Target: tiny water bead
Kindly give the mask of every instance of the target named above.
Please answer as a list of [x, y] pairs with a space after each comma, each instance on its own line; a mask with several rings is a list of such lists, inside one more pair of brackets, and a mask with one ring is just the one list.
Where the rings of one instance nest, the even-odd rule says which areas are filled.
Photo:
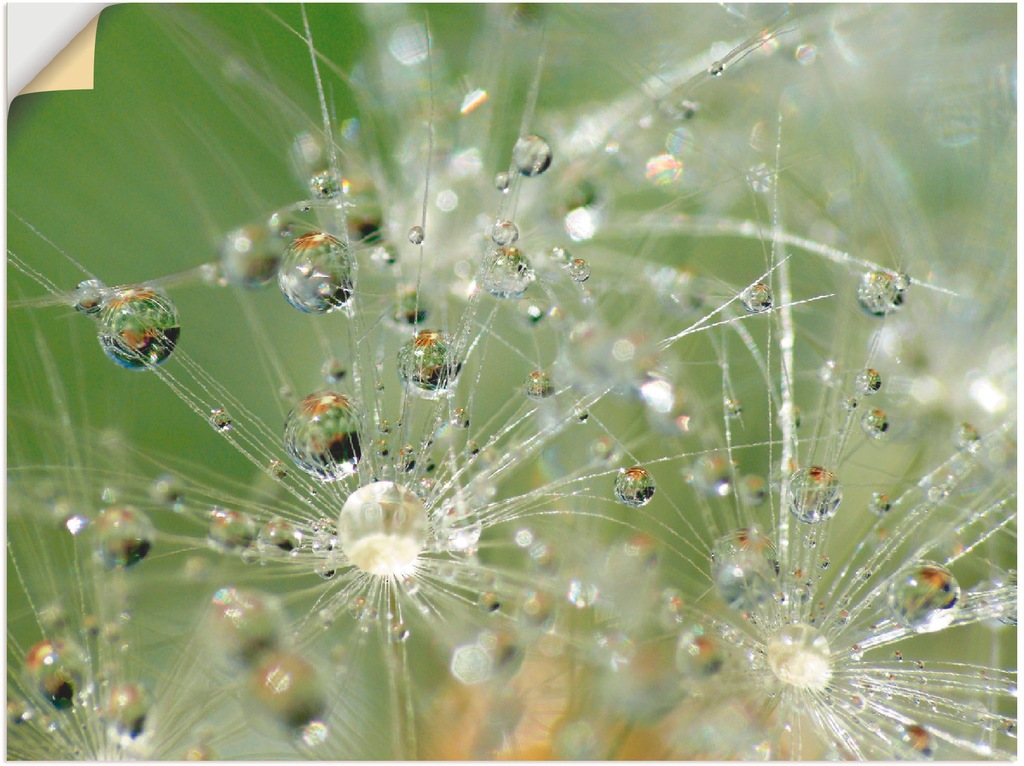
[[159, 289], [141, 286], [119, 288], [104, 302], [98, 314], [99, 340], [105, 354], [114, 362], [128, 369], [145, 369], [165, 362], [174, 350], [180, 335], [180, 327], [177, 309], [169, 297]]
[[862, 428], [867, 435], [873, 439], [877, 440], [883, 438], [889, 430], [889, 421], [884, 411], [878, 408], [874, 408], [865, 412], [862, 418], [861, 423]]
[[334, 359], [327, 359], [323, 364], [321, 370], [321, 374], [325, 382], [329, 385], [335, 385], [341, 382], [347, 376], [347, 369], [340, 360]]
[[949, 627], [956, 617], [960, 604], [960, 586], [947, 568], [933, 562], [923, 561], [906, 566], [895, 575], [889, 588], [888, 603], [893, 619], [900, 625], [919, 633], [933, 632]]
[[574, 281], [580, 283], [587, 281], [591, 274], [591, 266], [589, 262], [583, 259], [574, 259], [567, 265], [567, 272], [570, 278]]
[[554, 386], [549, 374], [544, 371], [537, 370], [530, 373], [526, 378], [523, 385], [526, 395], [532, 399], [538, 400], [550, 397], [554, 392]]
[[393, 316], [394, 321], [400, 324], [415, 325], [424, 321], [428, 315], [424, 297], [415, 287], [405, 286], [398, 289]]
[[805, 523], [814, 524], [829, 520], [835, 515], [842, 500], [842, 490], [841, 483], [831, 471], [819, 466], [813, 466], [794, 472], [790, 478], [788, 497], [789, 510], [799, 520]]
[[676, 655], [676, 667], [683, 676], [689, 679], [704, 680], [714, 676], [724, 669], [728, 660], [728, 651], [719, 636], [709, 633], [704, 626], [698, 625], [681, 632], [677, 642]]
[[495, 175], [494, 184], [496, 189], [504, 193], [508, 191], [510, 184], [510, 175], [506, 172], [500, 172]]
[[501, 220], [496, 222], [492, 228], [490, 236], [492, 241], [497, 245], [502, 246], [510, 245], [517, 241], [519, 237], [519, 230], [515, 223], [505, 220]]
[[414, 245], [419, 245], [423, 243], [425, 239], [425, 233], [423, 227], [419, 225], [414, 225], [409, 229], [408, 236], [409, 242]]
[[711, 571], [713, 584], [718, 594], [727, 605], [746, 612], [753, 611], [772, 596], [776, 589], [776, 580], [779, 570], [778, 557], [774, 546], [769, 538], [757, 529], [749, 528], [735, 531], [717, 541], [711, 551], [712, 566]]
[[397, 355], [397, 368], [399, 377], [406, 386], [408, 390], [424, 398], [432, 399], [444, 394], [455, 379], [461, 367], [457, 360], [451, 339], [444, 333], [434, 330], [422, 330], [399, 348]]
[[118, 735], [131, 739], [139, 737], [143, 732], [151, 703], [149, 695], [141, 685], [133, 683], [121, 683], [113, 686], [109, 691], [106, 708], [106, 715]]
[[332, 312], [348, 305], [353, 293], [351, 265], [347, 246], [331, 235], [321, 232], [315, 232], [296, 237], [283, 253], [278, 274], [279, 286], [286, 299], [297, 309], [303, 312], [320, 314]]
[[519, 248], [511, 245], [495, 247], [487, 254], [481, 276], [481, 285], [492, 295], [503, 298], [518, 297], [523, 294], [533, 280], [533, 272], [528, 261]]
[[323, 200], [336, 198], [341, 192], [343, 184], [337, 172], [332, 169], [328, 168], [312, 175], [309, 182], [309, 188], [311, 193], [314, 198]]
[[289, 521], [277, 517], [267, 522], [258, 533], [258, 540], [265, 546], [272, 547], [285, 552], [291, 552], [297, 550], [302, 544], [302, 533]]
[[857, 291], [857, 298], [863, 310], [871, 316], [885, 316], [897, 310], [903, 305], [905, 293], [909, 285], [909, 279], [904, 275], [899, 275], [884, 271], [867, 272], [862, 278]]
[[622, 504], [635, 508], [647, 505], [655, 494], [655, 483], [653, 478], [647, 470], [641, 466], [634, 466], [627, 469], [620, 469], [615, 481], [614, 492], [616, 499]]
[[233, 430], [233, 422], [226, 412], [223, 408], [216, 408], [210, 411], [210, 422], [214, 429], [220, 432], [227, 432]]
[[69, 641], [58, 639], [40, 641], [28, 650], [25, 660], [25, 667], [32, 684], [53, 707], [59, 710], [69, 710], [75, 703], [75, 698], [82, 685], [86, 666], [85, 654], [77, 645]]
[[210, 511], [208, 530], [208, 540], [212, 547], [224, 551], [229, 551], [246, 548], [255, 541], [257, 534], [256, 524], [248, 514], [231, 509], [215, 508]]
[[918, 724], [909, 724], [904, 729], [904, 741], [923, 758], [930, 758], [933, 754], [931, 743], [932, 739], [927, 729]]
[[513, 148], [512, 155], [513, 166], [523, 175], [529, 177], [535, 176], [544, 172], [550, 167], [552, 160], [552, 149], [546, 140], [536, 135], [526, 135], [520, 137], [516, 142]]
[[296, 404], [286, 417], [283, 437], [285, 449], [299, 468], [314, 477], [326, 481], [333, 481], [352, 474], [361, 456], [359, 431], [360, 423], [360, 414], [349, 398], [331, 391], [319, 391], [308, 395]]
[[868, 396], [876, 393], [881, 389], [882, 381], [880, 374], [875, 370], [871, 368], [867, 368], [858, 374], [855, 381], [857, 392], [862, 395]]
[[312, 664], [299, 655], [292, 652], [281, 651], [266, 655], [251, 672], [248, 683], [249, 692], [256, 703], [287, 729], [300, 733], [313, 722], [321, 718], [326, 709], [326, 699], [319, 674]]
[[757, 282], [744, 290], [741, 294], [740, 298], [745, 310], [751, 314], [764, 312], [770, 310], [773, 304], [773, 297], [770, 288], [762, 282]]
[[218, 263], [220, 272], [227, 284], [248, 289], [255, 289], [267, 284], [275, 278], [286, 243], [267, 226], [251, 225], [233, 230], [225, 236], [220, 246]]
[[980, 442], [980, 436], [976, 427], [969, 423], [960, 423], [954, 433], [954, 445], [958, 451], [977, 452]]
[[155, 535], [155, 531], [149, 519], [142, 512], [130, 507], [111, 507], [103, 510], [96, 519], [95, 526], [99, 551], [102, 559], [107, 566], [113, 568], [123, 568], [132, 566], [143, 560], [151, 551]]
[[90, 279], [78, 283], [73, 293], [74, 300], [73, 307], [75, 311], [89, 315], [93, 315], [99, 313], [110, 289], [99, 279]]
[[276, 649], [281, 643], [285, 621], [279, 604], [274, 597], [257, 592], [231, 587], [219, 588], [212, 598], [212, 612], [211, 619], [214, 635], [221, 651], [232, 661], [242, 665], [252, 665], [263, 655]]
[[873, 514], [877, 516], [883, 516], [891, 510], [892, 504], [889, 497], [886, 493], [877, 491], [872, 494], [868, 504], [868, 510]]
[[769, 667], [779, 680], [792, 686], [820, 692], [825, 689], [832, 675], [831, 664], [831, 652], [827, 641], [820, 631], [808, 625], [799, 623], [786, 626], [777, 631], [767, 642], [767, 658]]
[[360, 487], [348, 497], [341, 510], [338, 527], [338, 538], [343, 552], [351, 564], [367, 574], [385, 577], [400, 577], [411, 573], [417, 559], [426, 545], [428, 524], [427, 513], [422, 501], [412, 492], [401, 485], [388, 481], [380, 481]]

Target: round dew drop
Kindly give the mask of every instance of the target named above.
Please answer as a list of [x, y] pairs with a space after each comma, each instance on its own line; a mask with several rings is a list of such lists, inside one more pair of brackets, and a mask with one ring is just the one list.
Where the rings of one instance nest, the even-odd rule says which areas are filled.
[[212, 547], [224, 551], [229, 551], [246, 548], [254, 542], [257, 534], [256, 525], [248, 514], [229, 509], [215, 508], [210, 513], [210, 518], [208, 528], [208, 540]]
[[761, 281], [745, 289], [741, 294], [740, 298], [745, 310], [750, 314], [762, 313], [771, 309], [773, 304], [773, 297], [770, 288]]
[[281, 642], [285, 621], [278, 602], [273, 597], [258, 592], [238, 589], [234, 587], [219, 588], [212, 598], [211, 621], [216, 642], [227, 657], [238, 664], [249, 666], [258, 661], [264, 654], [276, 650]]
[[788, 501], [790, 511], [799, 520], [805, 523], [814, 524], [829, 520], [835, 515], [842, 500], [842, 487], [836, 476], [830, 471], [818, 465], [794, 472], [790, 478]]
[[591, 267], [588, 261], [581, 259], [574, 259], [567, 265], [567, 272], [570, 278], [575, 282], [582, 283], [588, 280], [591, 275]]
[[74, 299], [73, 307], [75, 311], [89, 315], [94, 315], [100, 312], [109, 290], [101, 280], [95, 279], [90, 279], [78, 283], [73, 294]]
[[105, 354], [114, 362], [128, 369], [145, 369], [162, 363], [168, 359], [175, 347], [180, 334], [179, 318], [175, 305], [165, 293], [155, 288], [137, 286], [117, 289], [103, 304], [98, 314], [99, 340]]
[[111, 722], [116, 733], [124, 738], [135, 739], [143, 733], [147, 715], [150, 707], [150, 698], [146, 691], [141, 685], [133, 683], [116, 684], [110, 689], [107, 700], [106, 715]]
[[727, 652], [722, 642], [717, 636], [709, 635], [704, 627], [699, 625], [681, 632], [677, 643], [676, 658], [676, 667], [684, 677], [697, 680], [705, 680], [718, 674], [726, 665], [728, 658]]
[[960, 603], [960, 587], [948, 569], [933, 562], [921, 561], [910, 565], [900, 570], [893, 579], [888, 591], [888, 605], [893, 618], [899, 625], [919, 633], [939, 631], [950, 626], [956, 617]]
[[411, 340], [401, 346], [397, 355], [398, 376], [411, 392], [428, 399], [435, 399], [444, 394], [456, 377], [461, 367], [456, 358], [452, 342], [445, 333], [433, 330], [422, 330]]
[[338, 196], [342, 190], [342, 184], [337, 173], [333, 170], [328, 168], [312, 175], [309, 182], [310, 192], [314, 198], [323, 200], [332, 199]]
[[326, 481], [337, 480], [353, 474], [361, 456], [359, 431], [360, 417], [358, 410], [346, 396], [330, 391], [319, 391], [306, 396], [294, 406], [285, 420], [283, 441], [286, 450], [298, 467], [313, 477]]
[[878, 408], [874, 408], [867, 411], [862, 418], [861, 423], [862, 428], [867, 435], [873, 439], [878, 440], [883, 438], [889, 430], [889, 421], [884, 411]]
[[526, 395], [532, 399], [538, 400], [550, 397], [554, 392], [554, 386], [548, 373], [543, 371], [533, 371], [527, 377], [524, 382], [524, 388]]
[[523, 294], [533, 279], [533, 272], [527, 259], [517, 247], [509, 245], [494, 248], [487, 255], [481, 277], [481, 285], [494, 296], [503, 298], [518, 297]]
[[219, 263], [221, 273], [228, 284], [249, 289], [254, 289], [267, 284], [274, 279], [278, 271], [284, 246], [279, 237], [266, 226], [250, 225], [229, 232], [221, 243]]
[[655, 482], [648, 470], [640, 466], [634, 466], [627, 469], [620, 469], [615, 481], [614, 492], [616, 499], [622, 504], [635, 508], [647, 505], [655, 494]]
[[414, 245], [419, 245], [423, 243], [425, 238], [425, 233], [423, 227], [419, 225], [414, 225], [409, 229], [408, 236], [409, 242]]
[[307, 661], [296, 653], [282, 651], [266, 655], [250, 673], [248, 687], [254, 701], [288, 730], [299, 732], [321, 717], [326, 709], [326, 700], [317, 670]]
[[351, 266], [347, 246], [331, 235], [319, 231], [297, 237], [284, 252], [278, 272], [278, 282], [284, 296], [293, 306], [303, 312], [320, 314], [332, 312], [348, 305], [353, 293]]
[[55, 639], [41, 641], [33, 646], [26, 654], [25, 665], [26, 671], [32, 683], [44, 697], [58, 710], [68, 710], [75, 705], [75, 696], [81, 687], [86, 666], [85, 655], [77, 645], [69, 641]]
[[529, 177], [538, 175], [546, 171], [550, 166], [552, 159], [552, 152], [550, 146], [546, 140], [536, 135], [527, 135], [519, 138], [513, 147], [512, 158], [514, 167], [523, 175]]
[[871, 368], [867, 368], [859, 373], [855, 381], [856, 389], [859, 394], [867, 396], [875, 394], [881, 389], [882, 381], [880, 374], [875, 370]]
[[909, 284], [909, 279], [904, 275], [897, 275], [882, 271], [867, 272], [862, 278], [857, 291], [857, 298], [862, 309], [868, 314], [874, 316], [884, 316], [896, 311], [903, 305], [905, 292]]
[[506, 220], [502, 220], [495, 223], [490, 234], [492, 240], [496, 245], [503, 246], [510, 245], [517, 241], [519, 237], [519, 230], [515, 223]]
[[426, 545], [428, 523], [426, 510], [421, 500], [413, 493], [401, 485], [387, 480], [364, 485], [351, 494], [342, 507], [338, 527], [338, 538], [342, 551], [353, 566], [371, 575], [386, 577], [402, 577], [411, 573], [418, 557]]
[[713, 584], [719, 596], [729, 606], [749, 613], [772, 597], [776, 589], [776, 580], [779, 570], [777, 553], [770, 539], [757, 529], [741, 529], [726, 536], [715, 543], [711, 554], [712, 564], [711, 571]]
[[112, 507], [103, 510], [96, 519], [95, 527], [98, 537], [99, 552], [105, 564], [112, 568], [126, 568], [136, 564], [146, 557], [152, 548], [155, 532], [150, 520], [138, 510], [128, 507]]

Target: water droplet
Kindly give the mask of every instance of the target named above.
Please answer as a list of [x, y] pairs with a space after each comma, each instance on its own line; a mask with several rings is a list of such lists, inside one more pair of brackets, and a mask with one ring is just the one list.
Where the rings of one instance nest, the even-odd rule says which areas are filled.
[[326, 701], [320, 681], [320, 675], [310, 663], [293, 652], [279, 651], [264, 656], [251, 672], [248, 681], [250, 698], [261, 707], [283, 726], [298, 734], [307, 729], [313, 721], [320, 719], [326, 708]]
[[704, 455], [696, 461], [689, 479], [694, 487], [705, 494], [715, 497], [725, 497], [731, 494], [733, 490], [733, 466], [724, 458], [718, 455]]
[[341, 180], [337, 172], [329, 167], [312, 175], [309, 182], [309, 189], [314, 199], [332, 199], [338, 196], [342, 190], [342, 185]]
[[727, 396], [723, 398], [723, 408], [726, 416], [732, 418], [737, 418], [742, 414], [743, 410], [742, 403], [734, 397]]
[[728, 649], [717, 636], [710, 634], [704, 626], [697, 625], [682, 632], [677, 642], [676, 657], [676, 667], [683, 676], [689, 679], [701, 681], [717, 675], [726, 665], [728, 658]]
[[265, 546], [273, 547], [286, 552], [296, 551], [301, 545], [302, 539], [302, 533], [290, 522], [280, 518], [273, 518], [266, 523], [259, 532], [258, 537], [259, 541]]
[[865, 412], [862, 418], [861, 423], [862, 428], [867, 435], [873, 439], [881, 439], [885, 436], [889, 429], [889, 421], [884, 411], [878, 408], [874, 408]]
[[320, 314], [332, 312], [345, 307], [351, 300], [353, 289], [350, 260], [347, 246], [331, 235], [321, 232], [315, 232], [296, 237], [284, 252], [278, 274], [278, 282], [284, 296], [294, 307], [303, 312]]
[[552, 151], [547, 141], [537, 135], [527, 135], [519, 138], [513, 147], [512, 156], [513, 166], [523, 175], [529, 177], [539, 175], [548, 169], [552, 160]]
[[812, 43], [805, 43], [797, 46], [794, 52], [794, 57], [797, 63], [805, 66], [814, 62], [817, 54], [817, 47]]
[[210, 511], [210, 516], [208, 528], [208, 540], [215, 549], [230, 551], [248, 547], [256, 538], [256, 525], [248, 514], [230, 509], [215, 508]]
[[773, 297], [770, 288], [762, 282], [758, 282], [746, 288], [742, 293], [740, 297], [745, 310], [749, 313], [761, 313], [770, 310], [773, 304]]
[[904, 733], [904, 741], [908, 743], [912, 749], [918, 753], [924, 758], [931, 758], [933, 754], [931, 743], [931, 736], [927, 730], [922, 726], [915, 724], [905, 726]]
[[415, 325], [424, 321], [427, 316], [427, 310], [423, 295], [413, 286], [403, 286], [398, 289], [393, 318], [396, 323], [408, 325]]
[[414, 225], [409, 229], [408, 236], [409, 242], [414, 245], [419, 245], [423, 243], [425, 238], [425, 233], [423, 227], [419, 225]]
[[491, 239], [496, 245], [503, 246], [510, 245], [518, 240], [519, 236], [519, 232], [518, 228], [513, 222], [505, 220], [495, 222], [491, 232]]
[[576, 406], [573, 411], [573, 416], [576, 421], [581, 424], [587, 422], [590, 416], [589, 410], [585, 407], [581, 406]]
[[338, 538], [343, 552], [351, 563], [364, 572], [379, 576], [404, 576], [411, 571], [427, 540], [427, 515], [422, 501], [413, 493], [401, 485], [388, 481], [380, 481], [360, 487], [348, 497], [341, 510], [338, 527]]
[[86, 665], [85, 655], [77, 645], [69, 641], [58, 639], [41, 641], [30, 648], [26, 655], [25, 666], [30, 678], [44, 698], [48, 700], [56, 709], [64, 711], [73, 707], [78, 693], [82, 686]]
[[495, 175], [494, 184], [496, 189], [504, 193], [508, 191], [510, 184], [510, 178], [508, 172], [500, 172]]
[[107, 699], [106, 716], [111, 722], [116, 733], [122, 737], [134, 739], [142, 735], [151, 703], [149, 695], [141, 685], [133, 683], [121, 683], [110, 688]]
[[286, 450], [299, 468], [314, 477], [326, 481], [333, 481], [352, 474], [361, 456], [359, 431], [360, 415], [353, 403], [345, 396], [329, 391], [320, 391], [308, 395], [295, 405], [285, 420], [283, 441]]
[[756, 507], [762, 505], [766, 500], [768, 496], [768, 488], [764, 479], [755, 475], [746, 475], [741, 478], [738, 484], [738, 493], [741, 500], [745, 505]]
[[871, 368], [867, 368], [858, 374], [855, 381], [855, 385], [858, 393], [867, 396], [876, 393], [881, 389], [882, 381], [880, 374], [875, 370]]
[[282, 639], [285, 623], [280, 605], [274, 597], [254, 591], [244, 590], [231, 587], [225, 587], [218, 590], [212, 598], [211, 622], [218, 647], [232, 661], [245, 665], [253, 665], [263, 654], [276, 650]]
[[461, 429], [466, 429], [469, 427], [470, 423], [468, 412], [463, 408], [458, 408], [453, 411], [451, 422], [454, 427]]
[[490, 678], [493, 671], [493, 660], [491, 654], [483, 647], [476, 643], [458, 646], [452, 654], [451, 667], [452, 675], [463, 684], [470, 685], [480, 684]]
[[546, 398], [550, 396], [554, 393], [554, 386], [548, 373], [544, 371], [537, 370], [530, 373], [526, 378], [523, 385], [526, 395], [532, 399], [538, 400]]
[[896, 275], [883, 271], [867, 272], [862, 278], [857, 293], [858, 300], [863, 310], [870, 315], [877, 316], [885, 316], [897, 310], [903, 305], [905, 292], [909, 284], [904, 275]]
[[347, 370], [340, 360], [331, 358], [326, 360], [321, 367], [321, 374], [328, 385], [335, 385], [341, 382], [347, 376]]
[[682, 177], [684, 170], [684, 164], [679, 158], [671, 154], [659, 154], [648, 159], [645, 168], [645, 177], [658, 186], [665, 186], [676, 182]]
[[482, 533], [482, 524], [477, 514], [463, 501], [456, 499], [441, 510], [440, 531], [445, 549], [454, 553], [467, 553], [475, 550]]
[[99, 313], [106, 298], [110, 291], [102, 281], [97, 279], [91, 279], [79, 282], [73, 293], [74, 301], [73, 306], [74, 310], [87, 315], [94, 315]]
[[835, 515], [842, 500], [842, 487], [836, 476], [830, 471], [818, 465], [794, 472], [790, 478], [788, 501], [790, 511], [797, 519], [805, 523], [814, 524], [829, 520]]
[[711, 64], [708, 70], [709, 74], [714, 77], [720, 76], [724, 71], [724, 64], [720, 61], [716, 61]]
[[614, 492], [616, 499], [621, 503], [630, 507], [641, 507], [647, 505], [655, 494], [655, 483], [653, 478], [647, 470], [639, 465], [626, 469], [620, 469], [615, 481]]
[[220, 432], [227, 432], [233, 430], [233, 424], [231, 419], [223, 408], [215, 408], [210, 411], [209, 421], [213, 428]]
[[886, 493], [877, 491], [873, 493], [868, 505], [868, 510], [876, 516], [882, 516], [890, 511], [892, 506], [889, 496]]
[[741, 529], [722, 538], [713, 545], [711, 556], [712, 562], [711, 573], [715, 589], [724, 602], [731, 607], [747, 612], [755, 611], [757, 607], [771, 598], [776, 589], [776, 579], [779, 571], [778, 558], [771, 540], [757, 529]]
[[888, 604], [894, 620], [902, 626], [920, 633], [934, 632], [950, 626], [956, 617], [960, 603], [960, 588], [952, 574], [946, 568], [931, 562], [921, 561], [902, 568], [894, 577], [888, 591]]
[[166, 294], [155, 288], [138, 286], [119, 288], [103, 303], [98, 315], [99, 337], [100, 344], [108, 358], [127, 369], [143, 369], [163, 363], [169, 358], [177, 343], [180, 333], [180, 325], [176, 307]]
[[433, 330], [422, 330], [411, 340], [401, 346], [397, 355], [397, 365], [399, 378], [406, 384], [407, 389], [423, 398], [435, 399], [445, 393], [458, 374], [461, 366], [457, 361], [451, 339], [442, 332]]
[[972, 453], [976, 453], [980, 446], [980, 436], [976, 428], [971, 424], [966, 422], [959, 425], [954, 434], [954, 446], [959, 450]]
[[569, 602], [578, 609], [583, 609], [594, 605], [597, 601], [599, 594], [598, 587], [594, 584], [576, 579], [572, 579], [569, 583], [566, 595]]
[[481, 285], [491, 294], [501, 298], [518, 297], [522, 295], [535, 277], [528, 261], [521, 251], [516, 246], [503, 246], [495, 248], [488, 253], [481, 276]]
[[574, 259], [568, 264], [567, 271], [568, 274], [573, 281], [580, 283], [587, 281], [591, 274], [591, 267], [588, 261], [581, 259]]
[[133, 566], [146, 557], [152, 549], [155, 531], [150, 521], [142, 512], [130, 507], [111, 507], [103, 510], [96, 519], [95, 527], [100, 554], [105, 564], [113, 568], [121, 568]]

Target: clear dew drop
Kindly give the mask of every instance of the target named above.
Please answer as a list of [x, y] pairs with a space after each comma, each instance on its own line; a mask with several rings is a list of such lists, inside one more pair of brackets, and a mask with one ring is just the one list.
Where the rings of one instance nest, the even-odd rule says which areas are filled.
[[398, 325], [416, 325], [425, 321], [428, 313], [424, 296], [413, 286], [401, 286], [397, 291], [392, 318]]
[[223, 408], [215, 408], [210, 411], [209, 422], [214, 429], [219, 432], [230, 432], [233, 428], [233, 423], [231, 419]]
[[716, 591], [722, 600], [731, 607], [746, 612], [754, 612], [757, 607], [771, 599], [777, 587], [776, 579], [779, 571], [778, 558], [771, 540], [757, 529], [750, 528], [736, 531], [718, 540], [712, 548], [711, 558], [712, 562], [711, 570], [712, 580]]
[[634, 466], [627, 469], [621, 469], [615, 478], [614, 493], [617, 500], [624, 505], [635, 508], [642, 507], [648, 504], [655, 494], [655, 481], [647, 469], [641, 466]]
[[506, 172], [498, 172], [494, 179], [494, 184], [496, 189], [504, 193], [508, 191], [510, 184], [510, 175]]
[[452, 341], [446, 334], [435, 330], [422, 330], [412, 339], [402, 345], [397, 354], [397, 368], [399, 377], [410, 392], [427, 399], [435, 399], [446, 393], [458, 374], [461, 366], [457, 361]]
[[868, 510], [873, 514], [877, 516], [882, 516], [886, 514], [891, 510], [892, 504], [888, 495], [883, 492], [877, 491], [872, 494], [868, 504]]
[[685, 678], [700, 681], [712, 678], [725, 668], [728, 660], [728, 649], [719, 637], [711, 633], [702, 625], [695, 625], [680, 633], [676, 647], [676, 667]]
[[878, 408], [873, 408], [866, 411], [862, 417], [861, 422], [862, 429], [866, 435], [873, 439], [878, 440], [882, 439], [887, 433], [889, 429], [889, 421], [884, 411]]
[[302, 543], [302, 533], [291, 522], [284, 519], [275, 517], [265, 523], [258, 533], [258, 539], [261, 545], [279, 550], [288, 553], [298, 550]]
[[773, 297], [770, 288], [762, 282], [757, 282], [744, 290], [740, 295], [741, 302], [747, 312], [753, 314], [762, 313], [771, 309], [773, 304]]
[[286, 299], [297, 309], [306, 313], [325, 314], [341, 309], [349, 304], [353, 293], [353, 286], [350, 257], [347, 246], [331, 235], [321, 232], [315, 232], [300, 236], [293, 240], [283, 253], [278, 274], [279, 286]]
[[867, 272], [862, 278], [857, 291], [858, 302], [863, 310], [868, 314], [874, 316], [885, 316], [898, 310], [903, 304], [906, 291], [909, 285], [909, 279], [904, 275], [899, 275], [884, 271]]
[[455, 500], [442, 509], [440, 521], [440, 533], [444, 547], [448, 552], [463, 554], [474, 551], [481, 537], [483, 527], [479, 516], [464, 502]]
[[591, 275], [591, 266], [589, 262], [583, 259], [577, 259], [572, 260], [567, 267], [567, 273], [572, 280], [578, 283], [582, 283], [588, 280]]
[[321, 719], [326, 709], [326, 699], [318, 671], [314, 666], [298, 654], [288, 651], [277, 651], [264, 655], [248, 674], [247, 683], [249, 698], [283, 727], [299, 736], [314, 722]]
[[960, 605], [960, 586], [947, 568], [933, 562], [921, 561], [902, 568], [893, 578], [888, 589], [887, 602], [893, 618], [899, 625], [919, 633], [935, 632], [949, 627], [956, 618]]
[[973, 453], [977, 452], [980, 446], [980, 436], [976, 427], [969, 423], [960, 423], [954, 433], [954, 445], [957, 450]]
[[866, 368], [857, 375], [855, 382], [856, 389], [859, 395], [869, 396], [875, 394], [881, 389], [882, 381], [880, 374], [875, 370], [871, 368]]
[[74, 707], [79, 692], [82, 688], [86, 667], [85, 653], [73, 642], [59, 639], [41, 641], [30, 648], [26, 654], [24, 666], [30, 680], [44, 698], [57, 710], [66, 711]]
[[530, 399], [539, 400], [550, 397], [554, 392], [554, 386], [549, 374], [544, 371], [539, 370], [529, 373], [524, 382], [523, 387], [526, 394]]
[[503, 298], [520, 297], [533, 281], [534, 275], [526, 256], [516, 247], [509, 245], [496, 247], [487, 254], [481, 276], [481, 284], [488, 292], [497, 297]]
[[240, 550], [248, 547], [255, 541], [257, 533], [256, 525], [248, 514], [231, 509], [215, 508], [210, 511], [208, 527], [208, 541], [212, 548], [223, 551], [231, 551]]
[[425, 233], [423, 227], [419, 225], [414, 225], [409, 229], [408, 236], [409, 242], [414, 245], [419, 245], [423, 243], [425, 238]]
[[821, 523], [834, 517], [842, 500], [842, 487], [837, 477], [830, 471], [818, 465], [794, 472], [790, 478], [788, 497], [789, 510], [799, 521], [810, 524]]
[[492, 228], [490, 236], [492, 241], [497, 245], [502, 246], [510, 245], [517, 241], [519, 237], [519, 230], [515, 223], [505, 220], [501, 220], [496, 222]]
[[283, 441], [286, 450], [298, 467], [313, 477], [326, 481], [332, 481], [346, 477], [354, 472], [361, 456], [360, 425], [360, 414], [349, 398], [331, 391], [319, 391], [306, 396], [294, 406], [285, 420]]
[[315, 173], [310, 177], [309, 188], [311, 195], [316, 199], [326, 200], [335, 198], [341, 194], [342, 188], [342, 183], [338, 173], [331, 168], [327, 168], [319, 172]]
[[552, 152], [550, 146], [546, 140], [536, 135], [527, 135], [519, 138], [513, 147], [512, 158], [513, 165], [519, 173], [527, 177], [535, 176], [544, 172], [550, 167], [552, 159]]
[[323, 378], [328, 385], [336, 385], [346, 378], [347, 370], [340, 360], [334, 359], [327, 359], [323, 364], [321, 370], [321, 374]]
[[412, 492], [401, 485], [388, 481], [380, 481], [360, 487], [348, 497], [342, 508], [338, 524], [338, 539], [342, 550], [349, 562], [362, 571], [372, 575], [402, 577], [411, 573], [419, 556], [426, 546], [428, 525], [427, 514], [422, 501]]
[[148, 517], [136, 509], [127, 506], [107, 508], [100, 512], [94, 525], [100, 555], [104, 563], [110, 568], [124, 568], [136, 565], [150, 553], [155, 536], [155, 531]]
[[98, 313], [98, 336], [100, 344], [108, 358], [126, 369], [144, 369], [161, 364], [168, 359], [176, 346], [180, 335], [180, 325], [177, 310], [170, 298], [159, 289], [141, 286], [118, 288], [103, 303]]
[[151, 699], [144, 687], [135, 683], [122, 683], [112, 686], [107, 695], [105, 715], [110, 722], [116, 734], [126, 739], [135, 739], [143, 734], [148, 713], [151, 706]]
[[74, 310], [87, 315], [94, 315], [100, 313], [104, 301], [110, 291], [102, 281], [97, 279], [90, 279], [79, 282], [73, 293], [74, 300], [73, 305]]
[[703, 455], [696, 461], [691, 472], [687, 478], [694, 488], [711, 497], [726, 497], [732, 494], [734, 489], [733, 482], [733, 467], [726, 459], [719, 455]]
[[716, 61], [712, 63], [708, 69], [708, 73], [713, 77], [717, 77], [723, 74], [724, 70], [724, 64], [720, 61]]

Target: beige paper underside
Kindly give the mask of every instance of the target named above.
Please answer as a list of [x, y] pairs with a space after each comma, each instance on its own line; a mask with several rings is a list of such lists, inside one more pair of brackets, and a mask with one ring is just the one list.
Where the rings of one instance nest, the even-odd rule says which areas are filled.
[[91, 90], [94, 85], [94, 63], [96, 38], [99, 14], [89, 24], [18, 94], [62, 90]]

